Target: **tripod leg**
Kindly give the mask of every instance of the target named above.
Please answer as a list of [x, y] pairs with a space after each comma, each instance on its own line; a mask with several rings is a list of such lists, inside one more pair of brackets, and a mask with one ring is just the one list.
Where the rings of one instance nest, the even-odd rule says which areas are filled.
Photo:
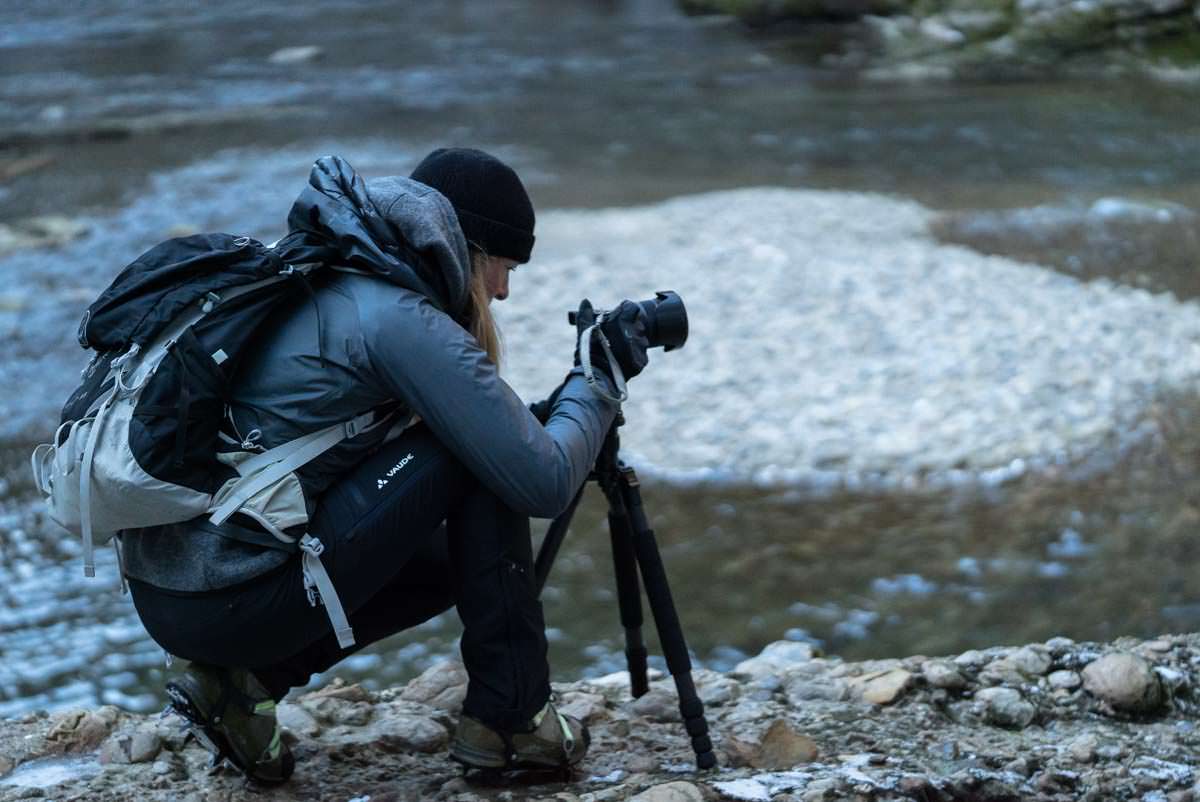
[[666, 661], [675, 682], [680, 702], [680, 711], [697, 759], [697, 765], [701, 770], [716, 767], [716, 758], [709, 735], [703, 705], [697, 693], [691, 673], [691, 663], [682, 629], [671, 594], [665, 570], [653, 531], [648, 524], [642, 504], [638, 481], [632, 469], [623, 466], [621, 470], [620, 490], [633, 532], [637, 560]]
[[640, 583], [638, 577], [632, 530], [619, 493], [609, 495], [610, 509], [608, 517], [621, 622], [625, 633], [625, 652], [630, 675], [631, 693], [634, 699], [643, 695], [649, 691], [647, 672], [647, 652], [642, 635], [643, 618]]

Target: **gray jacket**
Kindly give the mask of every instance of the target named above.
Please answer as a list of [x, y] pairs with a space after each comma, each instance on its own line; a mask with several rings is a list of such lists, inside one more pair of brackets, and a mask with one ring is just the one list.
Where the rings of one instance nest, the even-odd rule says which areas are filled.
[[[309, 244], [322, 237], [337, 242], [344, 258], [346, 240], [356, 238], [354, 255], [316, 287], [312, 297], [300, 297], [263, 326], [262, 340], [239, 373], [229, 411], [238, 435], [268, 448], [382, 405], [397, 405], [400, 420], [415, 414], [472, 473], [516, 512], [533, 517], [554, 517], [566, 507], [592, 467], [617, 410], [589, 389], [577, 369], [571, 372], [544, 427], [528, 410], [471, 335], [451, 315], [464, 306], [470, 267], [465, 241], [449, 202], [432, 188], [406, 179], [391, 178], [363, 183], [342, 163], [335, 187], [322, 186], [317, 176], [297, 201], [290, 218], [293, 233], [321, 217], [317, 232], [300, 231]], [[201, 520], [127, 533], [122, 539], [126, 575], [170, 591], [197, 592], [232, 586], [276, 568], [295, 555], [246, 543], [232, 523], [216, 527]], [[299, 471], [308, 498], [315, 498], [384, 440], [386, 426], [339, 444]], [[391, 259], [385, 272], [362, 257], [363, 242], [376, 245], [380, 254], [389, 254], [393, 242], [407, 245], [409, 260]]]

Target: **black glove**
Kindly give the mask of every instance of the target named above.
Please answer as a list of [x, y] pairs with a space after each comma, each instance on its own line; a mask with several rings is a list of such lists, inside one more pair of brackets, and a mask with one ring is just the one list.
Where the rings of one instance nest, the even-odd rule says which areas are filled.
[[[637, 303], [625, 300], [606, 314], [604, 322], [599, 326], [599, 331], [608, 340], [612, 353], [623, 376], [628, 379], [640, 374], [648, 362], [647, 350], [649, 346], [645, 326], [645, 313]], [[593, 369], [602, 371], [612, 379], [613, 374], [599, 335], [594, 330], [590, 336], [589, 349], [590, 359]], [[576, 314], [577, 333], [581, 334], [596, 322], [596, 315], [589, 300], [583, 299]], [[579, 343], [577, 338], [575, 353], [575, 364], [580, 365]]]
[[551, 415], [554, 406], [566, 382], [565, 380], [552, 391], [549, 397], [541, 401], [535, 402], [529, 405], [530, 411], [539, 422], [544, 426], [548, 421]]

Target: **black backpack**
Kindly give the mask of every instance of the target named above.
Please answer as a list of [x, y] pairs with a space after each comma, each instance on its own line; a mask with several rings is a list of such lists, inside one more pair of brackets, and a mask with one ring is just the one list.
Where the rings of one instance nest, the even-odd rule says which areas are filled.
[[33, 455], [35, 479], [56, 522], [83, 536], [85, 575], [94, 576], [93, 543], [109, 541], [115, 532], [183, 521], [207, 514], [218, 525], [235, 513], [247, 514], [283, 543], [300, 543], [312, 597], [325, 600], [339, 637], [354, 642], [319, 558], [320, 541], [288, 534], [307, 523], [307, 506], [294, 471], [341, 441], [388, 421], [387, 412], [373, 410], [268, 450], [251, 451], [222, 431], [231, 381], [254, 340], [255, 331], [277, 306], [300, 290], [312, 293], [308, 275], [325, 267], [322, 261], [288, 265], [275, 250], [251, 238], [220, 234], [205, 234], [163, 241], [126, 267], [86, 311], [78, 331], [81, 346], [97, 351], [79, 386], [66, 402], [54, 442], [38, 446]]

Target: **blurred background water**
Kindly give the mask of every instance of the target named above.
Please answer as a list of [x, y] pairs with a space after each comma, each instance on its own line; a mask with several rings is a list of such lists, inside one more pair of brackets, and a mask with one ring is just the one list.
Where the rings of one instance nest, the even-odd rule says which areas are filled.
[[[365, 0], [147, 5], [132, 0], [100, 0], [84, 5], [29, 1], [0, 7], [0, 223], [57, 214], [87, 233], [60, 248], [0, 249], [0, 712], [105, 701], [144, 711], [159, 706], [162, 658], [116, 587], [110, 557], [93, 583], [80, 577], [77, 546], [43, 518], [34, 502], [26, 459], [33, 442], [46, 436], [84, 358], [73, 339], [78, 314], [115, 271], [155, 241], [186, 230], [229, 230], [273, 238], [314, 157], [339, 152], [365, 174], [405, 173], [435, 145], [469, 144], [497, 152], [517, 167], [540, 208], [625, 206], [705, 190], [760, 185], [871, 190], [911, 197], [944, 212], [936, 232], [949, 241], [1046, 264], [1084, 279], [1103, 278], [1196, 299], [1200, 232], [1200, 89], [1137, 80], [879, 84], [818, 66], [838, 34], [824, 27], [753, 33], [726, 21], [684, 17], [669, 0], [504, 0], [401, 5]], [[703, 665], [725, 668], [780, 637], [813, 641], [846, 658], [952, 651], [1066, 635], [1080, 640], [1197, 629], [1200, 599], [1190, 578], [1197, 524], [1197, 399], [1186, 393], [1166, 395], [1150, 413], [1161, 435], [1051, 476], [1028, 476], [999, 486], [919, 493], [806, 495], [780, 488], [694, 487], [659, 479], [644, 489], [692, 648]], [[599, 494], [582, 507], [546, 594], [554, 674], [562, 679], [619, 669], [621, 641]], [[402, 681], [455, 649], [458, 622], [452, 614], [351, 658], [337, 673], [376, 684]], [[318, 57], [278, 52], [291, 47], [320, 47]]]

